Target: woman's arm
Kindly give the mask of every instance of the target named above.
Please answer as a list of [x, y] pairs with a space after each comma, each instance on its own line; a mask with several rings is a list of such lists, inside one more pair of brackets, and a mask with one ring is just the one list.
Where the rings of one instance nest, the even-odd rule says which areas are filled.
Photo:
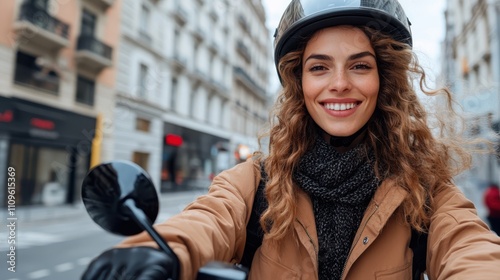
[[435, 212], [432, 217], [429, 232], [427, 262], [427, 272], [430, 279], [497, 279], [500, 275], [500, 238], [490, 231], [487, 226], [478, 216], [473, 203], [466, 198], [456, 186], [450, 185], [443, 188], [435, 198], [434, 204]]
[[[166, 239], [178, 257], [181, 263], [181, 279], [194, 279], [199, 268], [211, 260], [228, 261], [240, 258], [244, 248], [246, 235], [246, 223], [249, 218], [256, 188], [260, 174], [254, 174], [255, 161], [250, 160], [224, 172], [214, 178], [208, 194], [201, 196], [191, 203], [179, 214], [162, 223], [155, 225], [155, 229]], [[118, 247], [141, 246], [156, 246], [147, 234], [140, 234], [124, 240]]]

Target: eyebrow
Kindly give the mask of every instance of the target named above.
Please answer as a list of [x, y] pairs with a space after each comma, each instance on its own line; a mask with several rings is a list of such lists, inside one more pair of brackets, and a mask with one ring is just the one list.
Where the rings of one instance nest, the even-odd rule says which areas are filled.
[[[358, 59], [363, 57], [370, 56], [374, 58], [376, 58], [375, 55], [368, 51], [364, 51], [359, 53], [353, 54], [348, 57], [348, 61]], [[304, 60], [304, 63], [310, 59], [327, 60], [333, 60], [333, 57], [328, 55], [320, 54], [312, 54]]]

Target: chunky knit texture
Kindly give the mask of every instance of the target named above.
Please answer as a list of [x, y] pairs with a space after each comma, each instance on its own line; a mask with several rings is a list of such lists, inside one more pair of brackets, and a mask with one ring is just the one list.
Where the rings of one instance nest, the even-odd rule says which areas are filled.
[[339, 153], [319, 136], [313, 148], [306, 152], [294, 173], [294, 178], [296, 182], [311, 198], [313, 205], [316, 222], [319, 246], [318, 260], [319, 274], [319, 279], [340, 279], [354, 237], [368, 204], [380, 182], [374, 172], [373, 163], [375, 158], [374, 153], [369, 149], [367, 154], [365, 146], [361, 144], [344, 153]]

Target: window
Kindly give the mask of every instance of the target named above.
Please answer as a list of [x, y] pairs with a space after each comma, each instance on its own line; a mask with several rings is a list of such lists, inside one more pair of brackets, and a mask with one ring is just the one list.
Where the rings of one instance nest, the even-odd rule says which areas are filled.
[[93, 37], [95, 33], [96, 21], [96, 16], [87, 10], [84, 9], [82, 13], [81, 32], [80, 36], [84, 36]]
[[176, 105], [176, 98], [178, 85], [178, 81], [176, 77], [172, 78], [172, 88], [170, 98], [170, 108], [174, 109]]
[[139, 86], [138, 91], [139, 97], [143, 97], [144, 98], [146, 97], [147, 89], [148, 69], [147, 65], [141, 64], [140, 63], [139, 79], [138, 84]]
[[144, 5], [142, 5], [140, 19], [140, 27], [139, 25], [140, 31], [142, 31], [148, 33], [149, 27], [149, 25], [150, 11], [148, 7]]
[[150, 130], [151, 121], [146, 119], [141, 118], [137, 117], [139, 118], [136, 118], [136, 130], [140, 131], [149, 132]]
[[139, 152], [134, 152], [133, 155], [133, 162], [137, 164], [142, 167], [146, 172], [148, 168], [149, 153]]
[[49, 6], [48, 5], [48, 0], [36, 0], [32, 3], [34, 3], [35, 7], [40, 9], [44, 11], [48, 11]]
[[139, 26], [139, 35], [141, 40], [148, 44], [150, 44], [152, 39], [151, 38], [149, 30], [149, 22], [151, 15], [150, 10], [147, 6], [143, 5], [141, 9], [140, 19]]
[[95, 82], [81, 76], [78, 76], [77, 80], [77, 84], [76, 101], [80, 103], [85, 104], [92, 106], [94, 105], [95, 86]]
[[179, 55], [178, 51], [179, 53], [180, 36], [180, 32], [178, 28], [177, 27], [174, 31], [174, 40], [173, 38], [174, 50], [173, 48], [174, 57], [177, 57], [177, 59]]

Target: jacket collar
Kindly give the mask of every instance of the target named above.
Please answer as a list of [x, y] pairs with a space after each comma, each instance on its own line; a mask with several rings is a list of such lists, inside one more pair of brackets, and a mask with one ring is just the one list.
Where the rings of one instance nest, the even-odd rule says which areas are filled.
[[[346, 263], [343, 274], [342, 279], [344, 279], [347, 272], [358, 258], [373, 242], [380, 233], [383, 228], [394, 213], [402, 203], [409, 193], [393, 181], [395, 180], [385, 179], [378, 188], [372, 200], [368, 206], [356, 234], [351, 247], [351, 250]], [[371, 241], [365, 246], [361, 240], [363, 236], [370, 236]]]
[[[368, 234], [376, 238], [388, 220], [405, 199], [408, 194], [404, 189], [395, 184], [394, 180], [385, 179], [377, 189], [372, 200], [368, 206], [355, 236], [345, 268], [343, 277], [355, 261], [368, 246], [359, 247], [361, 242], [359, 242], [361, 236]], [[318, 270], [318, 264], [317, 260], [318, 252], [318, 241], [313, 208], [311, 200], [307, 194], [299, 188], [297, 188], [298, 193], [297, 198], [297, 217], [294, 226], [295, 231], [301, 244], [307, 251], [312, 261], [316, 275]]]

